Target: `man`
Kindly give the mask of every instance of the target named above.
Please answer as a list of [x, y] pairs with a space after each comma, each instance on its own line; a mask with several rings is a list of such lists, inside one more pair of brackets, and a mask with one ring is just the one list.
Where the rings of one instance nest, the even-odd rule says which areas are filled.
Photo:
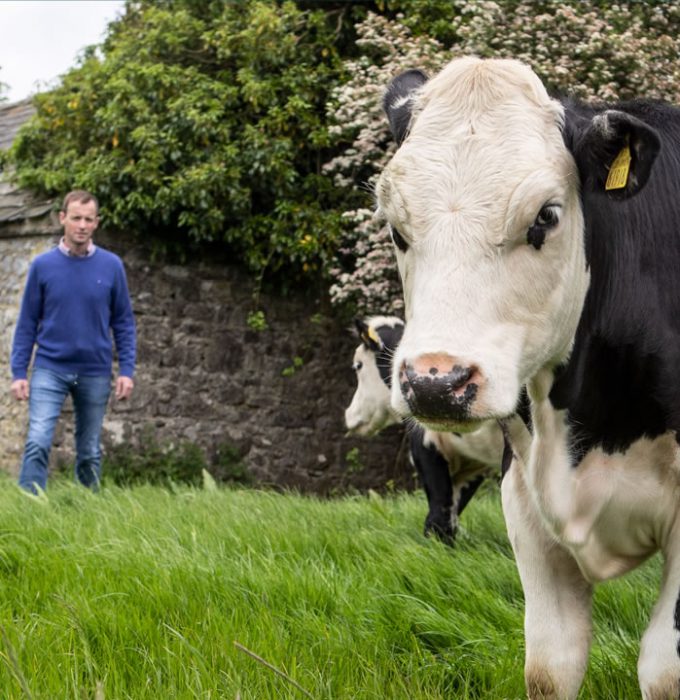
[[[12, 380], [11, 391], [17, 400], [29, 400], [29, 428], [19, 478], [19, 486], [34, 493], [46, 488], [49, 456], [55, 427], [67, 394], [71, 394], [75, 413], [76, 479], [85, 486], [96, 489], [101, 477], [100, 433], [111, 389], [112, 365], [112, 333], [118, 356], [119, 373], [115, 385], [115, 397], [120, 400], [128, 399], [132, 392], [136, 350], [136, 330], [123, 264], [119, 257], [93, 243], [92, 236], [99, 223], [97, 199], [89, 192], [77, 190], [66, 195], [59, 217], [63, 230], [63, 236], [58, 246], [34, 259], [30, 267], [14, 337], [11, 359]], [[27, 374], [35, 344], [36, 348], [29, 385]]]

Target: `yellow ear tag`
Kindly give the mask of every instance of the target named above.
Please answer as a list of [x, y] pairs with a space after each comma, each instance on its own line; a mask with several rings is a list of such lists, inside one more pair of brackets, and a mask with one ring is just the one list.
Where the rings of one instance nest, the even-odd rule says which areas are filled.
[[620, 189], [626, 187], [628, 180], [631, 159], [631, 155], [629, 145], [625, 145], [616, 157], [611, 166], [605, 185], [606, 190]]
[[367, 334], [369, 338], [370, 339], [378, 345], [380, 346], [382, 344], [379, 336], [373, 327], [369, 326], [367, 329]]

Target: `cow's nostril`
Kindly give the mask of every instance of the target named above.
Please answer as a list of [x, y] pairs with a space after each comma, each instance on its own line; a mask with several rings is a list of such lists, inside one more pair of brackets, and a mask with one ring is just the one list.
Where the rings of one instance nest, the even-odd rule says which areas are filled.
[[475, 369], [471, 367], [463, 367], [456, 365], [452, 369], [449, 376], [450, 376], [451, 387], [454, 391], [463, 387], [468, 383]]

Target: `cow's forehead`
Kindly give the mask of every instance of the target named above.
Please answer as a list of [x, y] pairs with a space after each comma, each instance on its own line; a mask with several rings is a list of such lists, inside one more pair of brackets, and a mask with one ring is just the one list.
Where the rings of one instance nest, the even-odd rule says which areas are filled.
[[[410, 134], [381, 176], [377, 189], [378, 205], [390, 221], [405, 228], [429, 228], [441, 215], [465, 210], [494, 212], [501, 218], [513, 192], [517, 187], [533, 178], [544, 183], [552, 176], [557, 189], [574, 167], [564, 144], [561, 131], [563, 111], [559, 103], [550, 99], [536, 76], [521, 64], [501, 62], [502, 70], [497, 74], [484, 63], [484, 71], [477, 70], [479, 64], [463, 62], [452, 71], [447, 69], [424, 88], [417, 102]], [[508, 69], [515, 79], [508, 80]]]
[[452, 61], [419, 91], [415, 109], [416, 114], [434, 104], [444, 108], [449, 113], [458, 111], [467, 115], [484, 114], [494, 110], [499, 106], [520, 105], [524, 108], [536, 108], [559, 111], [559, 106], [551, 99], [537, 75], [526, 65], [514, 60], [484, 60], [471, 57]]

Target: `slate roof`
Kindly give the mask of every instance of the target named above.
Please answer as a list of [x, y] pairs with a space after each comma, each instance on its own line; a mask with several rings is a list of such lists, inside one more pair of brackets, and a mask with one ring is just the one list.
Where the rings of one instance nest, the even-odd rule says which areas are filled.
[[10, 146], [20, 126], [30, 118], [36, 112], [32, 102], [32, 98], [28, 98], [21, 101], [9, 104], [0, 104], [0, 150], [5, 150]]
[[54, 200], [36, 196], [28, 190], [20, 188], [0, 178], [0, 225], [9, 222], [22, 221], [42, 217], [52, 209]]
[[[0, 235], [33, 234], [43, 234], [59, 228], [54, 216], [45, 216], [53, 209], [54, 199], [48, 199], [43, 196], [37, 196], [29, 190], [21, 189], [9, 181], [5, 174], [0, 172], [0, 230]], [[11, 104], [0, 104], [0, 150], [7, 149], [13, 141], [21, 125], [35, 113], [31, 98]]]

